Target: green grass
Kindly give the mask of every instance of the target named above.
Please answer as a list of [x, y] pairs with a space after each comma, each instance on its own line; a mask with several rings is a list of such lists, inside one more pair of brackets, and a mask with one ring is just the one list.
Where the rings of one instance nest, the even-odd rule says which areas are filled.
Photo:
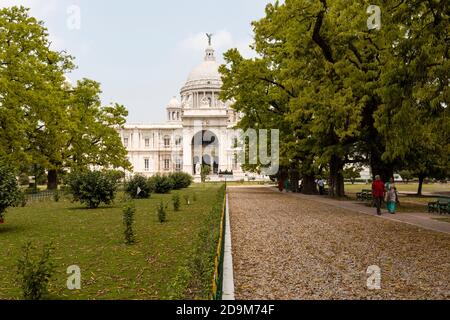
[[[187, 207], [183, 202], [180, 212], [174, 212], [171, 205], [168, 210], [168, 223], [160, 224], [157, 219], [156, 208], [160, 201], [171, 202], [171, 195], [154, 195], [148, 200], [136, 200], [136, 220], [134, 228], [137, 242], [134, 246], [126, 246], [124, 242], [122, 218], [122, 206], [118, 201], [115, 205], [94, 210], [88, 210], [78, 204], [64, 200], [58, 203], [50, 201], [31, 204], [24, 208], [13, 208], [8, 211], [5, 224], [0, 226], [0, 299], [13, 299], [20, 298], [20, 290], [14, 282], [15, 274], [15, 267], [23, 245], [28, 241], [39, 247], [46, 243], [52, 242], [56, 250], [52, 258], [58, 268], [49, 286], [51, 297], [57, 299], [167, 299], [176, 294], [173, 284], [179, 268], [189, 263], [191, 251], [197, 236], [204, 226], [205, 221], [214, 203], [220, 184], [195, 185], [185, 190], [179, 191], [180, 195], [197, 193], [197, 201]], [[66, 287], [67, 276], [66, 271], [70, 265], [79, 265], [82, 273], [82, 289], [78, 291], [69, 291]]]
[[[436, 183], [432, 184], [423, 184], [423, 192], [427, 193], [440, 192], [450, 192], [450, 184], [445, 184]], [[371, 184], [346, 184], [345, 187], [346, 191], [350, 194], [355, 194], [360, 191], [364, 189], [371, 189]], [[418, 183], [396, 183], [396, 186], [400, 192], [417, 192], [418, 188]]]
[[450, 223], [450, 217], [446, 217], [444, 218], [436, 218], [432, 219], [435, 220], [445, 222]]

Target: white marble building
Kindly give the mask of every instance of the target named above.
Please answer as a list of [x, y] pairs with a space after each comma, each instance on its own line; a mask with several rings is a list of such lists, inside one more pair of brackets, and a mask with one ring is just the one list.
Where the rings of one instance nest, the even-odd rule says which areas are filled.
[[180, 94], [181, 100], [175, 97], [171, 99], [167, 106], [167, 122], [163, 124], [127, 124], [120, 132], [122, 140], [129, 153], [129, 159], [134, 169], [129, 174], [139, 174], [150, 176], [158, 173], [165, 174], [176, 172], [186, 172], [199, 178], [201, 164], [209, 165], [211, 169], [211, 180], [220, 179], [220, 173], [226, 171], [233, 172], [233, 179], [238, 180], [244, 179], [246, 176], [242, 171], [237, 159], [236, 136], [233, 129], [239, 120], [240, 115], [231, 108], [231, 103], [219, 101], [219, 95], [222, 84], [221, 77], [218, 71], [219, 65], [216, 61], [213, 47], [209, 46], [205, 53], [204, 61], [189, 74], [186, 84], [181, 89]]

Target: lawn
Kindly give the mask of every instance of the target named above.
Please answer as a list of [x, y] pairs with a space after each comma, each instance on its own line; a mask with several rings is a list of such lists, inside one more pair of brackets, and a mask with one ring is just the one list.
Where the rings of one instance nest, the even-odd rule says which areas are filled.
[[[189, 262], [196, 237], [204, 226], [205, 220], [212, 208], [221, 185], [217, 184], [198, 184], [179, 192], [183, 203], [180, 212], [174, 212], [170, 205], [168, 212], [168, 222], [162, 225], [157, 221], [156, 208], [160, 201], [171, 202], [171, 195], [154, 195], [148, 200], [136, 200], [136, 215], [135, 230], [137, 242], [134, 246], [126, 246], [123, 240], [122, 205], [117, 201], [114, 205], [93, 210], [87, 210], [79, 204], [64, 200], [57, 203], [50, 201], [33, 203], [24, 208], [13, 208], [8, 211], [5, 224], [0, 226], [0, 299], [20, 299], [20, 290], [14, 282], [16, 264], [24, 244], [29, 241], [39, 248], [43, 245], [51, 242], [55, 248], [53, 259], [57, 267], [55, 275], [50, 284], [50, 295], [52, 299], [168, 299], [179, 293], [177, 287], [173, 286], [178, 270]], [[66, 287], [67, 276], [66, 271], [70, 265], [77, 265], [81, 268], [82, 289], [78, 291], [69, 291]], [[183, 195], [188, 194], [192, 197], [195, 192], [198, 200], [187, 207], [184, 202]]]
[[[435, 183], [431, 184], [423, 184], [423, 193], [446, 192], [450, 192], [450, 184]], [[371, 189], [371, 185], [367, 184], [346, 184], [345, 187], [347, 193], [351, 194], [355, 194], [360, 191], [364, 189]], [[399, 192], [417, 192], [418, 188], [418, 183], [396, 183], [396, 187], [398, 188]]]

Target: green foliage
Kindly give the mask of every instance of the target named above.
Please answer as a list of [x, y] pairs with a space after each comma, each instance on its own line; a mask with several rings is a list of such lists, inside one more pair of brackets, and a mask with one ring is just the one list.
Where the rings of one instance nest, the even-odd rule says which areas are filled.
[[178, 193], [174, 193], [172, 197], [172, 202], [175, 213], [176, 212], [180, 211], [181, 201], [180, 195]]
[[21, 195], [17, 181], [14, 172], [12, 168], [8, 166], [3, 164], [0, 159], [0, 218], [3, 217], [8, 207], [15, 206], [20, 200]]
[[221, 219], [224, 207], [223, 208], [225, 193], [225, 186], [222, 186], [217, 194], [213, 207], [207, 217], [205, 225], [200, 231], [196, 238], [191, 260], [187, 270], [183, 269], [182, 268], [180, 276], [185, 276], [189, 275], [191, 277], [189, 286], [197, 292], [197, 296], [203, 299], [210, 299], [211, 285], [214, 273], [215, 261], [220, 234]]
[[20, 186], [26, 186], [28, 187], [30, 183], [30, 180], [28, 174], [24, 173], [22, 173], [19, 177], [19, 182]]
[[403, 180], [403, 181], [407, 183], [415, 178], [413, 173], [411, 171], [407, 170], [403, 170], [399, 172], [400, 175]]
[[197, 194], [197, 193], [194, 192], [192, 198], [195, 203], [198, 199]]
[[362, 168], [349, 167], [344, 169], [343, 175], [346, 180], [350, 180], [353, 183], [358, 179], [360, 178], [362, 170], [360, 169]]
[[[136, 199], [146, 199], [150, 198], [152, 190], [152, 185], [147, 178], [141, 175], [135, 175], [134, 177], [125, 183], [125, 191], [131, 198]], [[140, 191], [139, 193], [137, 192]]]
[[55, 202], [59, 202], [61, 197], [59, 191], [55, 191], [53, 195], [53, 199]]
[[136, 210], [135, 206], [133, 202], [129, 202], [124, 205], [123, 210], [123, 223], [125, 227], [124, 232], [125, 242], [127, 245], [131, 245], [135, 243], [135, 237], [133, 229], [134, 219], [135, 214]]
[[[343, 196], [343, 170], [347, 164], [357, 162], [371, 166], [374, 174], [380, 174], [385, 178], [391, 175], [395, 168], [411, 168], [429, 174], [448, 169], [449, 132], [450, 122], [448, 103], [449, 89], [449, 57], [448, 53], [449, 21], [446, 8], [447, 1], [413, 1], [382, 4], [383, 21], [381, 30], [368, 30], [366, 23], [369, 16], [366, 12], [369, 3], [365, 1], [291, 0], [267, 5], [265, 17], [253, 24], [257, 58], [246, 59], [234, 48], [225, 54], [225, 64], [220, 68], [223, 78], [222, 99], [235, 101], [233, 108], [245, 115], [238, 125], [241, 129], [276, 128], [280, 130], [280, 162], [283, 170], [297, 170], [305, 178], [312, 178], [326, 167], [330, 173], [330, 195]], [[244, 165], [244, 169], [258, 171], [258, 166]]]
[[157, 213], [158, 221], [161, 223], [165, 223], [167, 220], [167, 205], [163, 202], [161, 201], [157, 209]]
[[115, 199], [117, 187], [117, 182], [112, 175], [107, 172], [85, 170], [72, 173], [68, 176], [67, 183], [69, 191], [73, 197], [74, 201], [78, 201], [86, 205], [92, 209], [98, 208], [98, 206], [102, 203], [109, 205]]
[[193, 183], [193, 177], [190, 175], [186, 173], [180, 172], [176, 172], [178, 173], [173, 173], [169, 176], [172, 182], [173, 188], [174, 190], [178, 190], [182, 189], [187, 188]]
[[201, 179], [202, 183], [205, 183], [207, 179], [208, 175], [209, 176], [211, 172], [211, 167], [208, 165], [202, 165], [201, 172]]
[[29, 241], [23, 248], [22, 257], [18, 260], [17, 267], [17, 276], [22, 290], [23, 298], [27, 300], [42, 300], [48, 292], [48, 284], [55, 270], [55, 266], [51, 260], [51, 255], [54, 249], [53, 249], [52, 245], [45, 245], [40, 256], [35, 255], [34, 252], [36, 249]]
[[149, 179], [149, 182], [156, 194], [165, 194], [170, 192], [173, 188], [172, 180], [167, 176], [156, 174], [158, 175], [155, 175]]
[[[98, 166], [130, 169], [131, 165], [126, 158], [127, 153], [121, 142], [117, 129], [124, 125], [128, 111], [121, 105], [101, 106], [100, 97], [101, 91], [99, 83], [84, 78], [73, 86], [68, 83], [65, 75], [71, 72], [75, 67], [73, 62], [74, 58], [63, 51], [52, 51], [48, 31], [42, 22], [29, 15], [29, 9], [14, 6], [0, 9], [0, 98], [0, 122], [1, 126], [0, 135], [0, 157], [26, 172], [30, 167], [40, 167], [40, 172], [49, 171], [49, 186], [56, 186], [58, 180], [57, 175], [62, 170], [91, 166]], [[46, 177], [36, 173], [34, 169], [28, 172], [46, 180]]]

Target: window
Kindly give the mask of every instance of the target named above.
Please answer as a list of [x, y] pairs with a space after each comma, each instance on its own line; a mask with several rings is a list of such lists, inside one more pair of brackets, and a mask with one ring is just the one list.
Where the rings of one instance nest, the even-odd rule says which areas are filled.
[[164, 162], [164, 170], [166, 171], [170, 170], [170, 159], [165, 159]]
[[145, 147], [148, 148], [150, 147], [150, 140], [151, 139], [147, 138], [145, 140]]
[[148, 167], [150, 167], [150, 163], [149, 159], [144, 159], [144, 169], [147, 173], [148, 172], [150, 168]]
[[175, 143], [177, 147], [181, 146], [182, 144], [182, 138], [181, 137], [177, 137]]
[[171, 140], [169, 136], [165, 136], [164, 139], [164, 146], [165, 148], [169, 148], [170, 146]]
[[129, 139], [128, 138], [124, 138], [124, 146], [127, 148], [129, 144]]
[[181, 159], [177, 159], [176, 162], [176, 170], [177, 172], [181, 172], [182, 170], [182, 161]]

